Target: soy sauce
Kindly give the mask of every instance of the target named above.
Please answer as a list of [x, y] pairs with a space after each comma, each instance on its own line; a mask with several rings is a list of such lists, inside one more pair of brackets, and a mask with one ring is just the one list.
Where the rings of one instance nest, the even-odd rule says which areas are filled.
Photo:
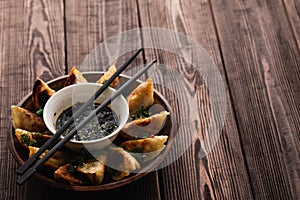
[[[118, 121], [115, 113], [114, 113], [110, 107], [106, 107], [100, 111], [94, 118], [81, 129], [76, 131], [77, 132], [72, 139], [79, 141], [88, 141], [102, 138], [110, 134], [117, 129]], [[80, 108], [83, 103], [76, 103], [71, 107], [62, 112], [58, 118], [56, 124], [56, 129], [61, 129], [64, 124], [71, 118], [72, 118], [74, 113]], [[100, 104], [93, 104], [86, 109], [78, 118], [74, 119], [74, 121], [66, 131], [63, 135], [64, 136], [66, 135], [72, 130], [84, 119], [88, 116], [90, 112], [96, 109]]]

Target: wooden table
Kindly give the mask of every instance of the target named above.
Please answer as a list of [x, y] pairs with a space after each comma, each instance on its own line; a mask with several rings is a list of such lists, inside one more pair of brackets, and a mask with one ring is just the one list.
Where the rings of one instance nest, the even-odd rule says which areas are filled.
[[[0, 199], [71, 199], [103, 199], [104, 195], [109, 195], [113, 198], [132, 199], [300, 199], [300, 194], [300, 18], [300, 0], [294, 0], [195, 0], [144, 1], [140, 0], [81, 1], [61, 0], [33, 0], [29, 1], [3, 0], [0, 4], [0, 89], [1, 99], [0, 122]], [[217, 66], [225, 83], [227, 95], [227, 110], [225, 122], [220, 138], [211, 152], [203, 158], [199, 158], [199, 152], [203, 150], [202, 142], [204, 133], [208, 125], [209, 117], [204, 111], [209, 101], [208, 93], [205, 89], [205, 84], [195, 76], [183, 59], [167, 51], [148, 49], [135, 61], [134, 66], [148, 62], [154, 58], [176, 70], [184, 71], [190, 88], [198, 92], [199, 106], [195, 108], [199, 113], [198, 120], [194, 131], [196, 136], [192, 144], [182, 156], [169, 166], [151, 173], [141, 179], [123, 187], [107, 191], [79, 193], [54, 189], [33, 180], [20, 187], [16, 185], [17, 176], [15, 172], [17, 165], [7, 147], [7, 134], [10, 130], [10, 106], [17, 103], [32, 90], [33, 82], [39, 77], [46, 81], [68, 73], [71, 67], [80, 64], [95, 46], [110, 37], [124, 31], [143, 27], [162, 27], [184, 33], [203, 46]], [[117, 64], [124, 61], [129, 54], [117, 59]], [[135, 41], [140, 44], [145, 39], [142, 36]], [[109, 55], [109, 50], [102, 52], [104, 57]]]

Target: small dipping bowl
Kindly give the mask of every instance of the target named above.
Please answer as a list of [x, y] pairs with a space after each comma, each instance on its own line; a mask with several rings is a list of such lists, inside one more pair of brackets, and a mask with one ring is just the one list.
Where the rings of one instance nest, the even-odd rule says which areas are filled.
[[[47, 102], [44, 108], [43, 113], [43, 117], [46, 125], [49, 130], [54, 134], [57, 132], [56, 123], [60, 115], [66, 110], [77, 103], [84, 103], [90, 99], [103, 84], [91, 83], [80, 83], [78, 84], [74, 84], [61, 89], [52, 95]], [[129, 116], [129, 109], [128, 104], [124, 96], [120, 95], [114, 100], [112, 102], [109, 106], [114, 113], [118, 123], [117, 128], [113, 132], [106, 136], [102, 137], [98, 139], [90, 140], [83, 140], [81, 141], [72, 139], [65, 144], [66, 147], [70, 149], [78, 152], [81, 148], [85, 148], [89, 151], [98, 151], [108, 146], [115, 140], [118, 135], [119, 131], [123, 128], [127, 121]], [[108, 87], [93, 103], [100, 104], [106, 100], [106, 99], [111, 97], [116, 90], [110, 87]], [[62, 139], [65, 136], [61, 136]]]

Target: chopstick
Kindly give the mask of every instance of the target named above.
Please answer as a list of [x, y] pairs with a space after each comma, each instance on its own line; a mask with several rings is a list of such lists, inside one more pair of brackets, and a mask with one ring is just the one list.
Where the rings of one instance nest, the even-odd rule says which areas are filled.
[[39, 157], [47, 148], [55, 142], [56, 142], [58, 138], [62, 135], [73, 122], [75, 117], [76, 118], [91, 105], [92, 105], [94, 101], [98, 96], [102, 94], [105, 89], [116, 79], [137, 56], [140, 52], [144, 50], [145, 49], [141, 48], [135, 52], [111, 77], [111, 78], [104, 83], [102, 87], [99, 88], [96, 92], [86, 103], [82, 105], [78, 111], [74, 113], [73, 117], [68, 120], [61, 129], [56, 132], [40, 149], [21, 166], [16, 170], [17, 174], [23, 174]]
[[107, 106], [116, 98], [135, 81], [142, 75], [155, 63], [156, 63], [156, 60], [154, 60], [146, 66], [141, 70], [133, 77], [118, 89], [111, 97], [107, 99], [101, 104], [93, 111], [82, 121], [75, 127], [77, 128], [72, 129], [70, 133], [68, 134], [61, 140], [51, 149], [47, 152], [45, 156], [39, 160], [21, 176], [17, 181], [17, 185], [22, 185], [31, 175], [35, 173], [37, 169], [43, 165], [54, 153], [64, 145], [76, 134], [78, 130], [82, 128], [96, 115], [104, 108]]

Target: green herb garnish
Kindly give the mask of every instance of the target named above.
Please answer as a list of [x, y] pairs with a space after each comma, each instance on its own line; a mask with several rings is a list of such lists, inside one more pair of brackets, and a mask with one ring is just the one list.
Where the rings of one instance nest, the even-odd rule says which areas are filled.
[[80, 153], [73, 157], [74, 158], [70, 160], [71, 166], [69, 169], [70, 174], [71, 173], [75, 173], [77, 167], [81, 166], [86, 162], [92, 158], [93, 158], [91, 154], [86, 150], [85, 149], [81, 149]]
[[73, 165], [71, 165], [68, 170], [71, 174], [74, 174], [76, 171], [76, 167]]
[[131, 119], [134, 120], [141, 118], [146, 118], [151, 116], [151, 114], [149, 110], [150, 109], [146, 109], [143, 107], [141, 107], [135, 114], [131, 116]]
[[40, 108], [40, 109], [36, 111], [36, 114], [40, 116], [43, 114], [43, 108]]
[[37, 141], [33, 139], [31, 140], [30, 141], [28, 145], [29, 146], [37, 146]]
[[21, 137], [21, 142], [27, 145], [28, 145], [30, 141], [30, 137], [28, 135], [24, 134], [22, 134]]
[[27, 145], [28, 146], [36, 146], [37, 145], [37, 141], [33, 139], [29, 139], [31, 138], [27, 135], [25, 134], [22, 134], [21, 137], [21, 142]]

